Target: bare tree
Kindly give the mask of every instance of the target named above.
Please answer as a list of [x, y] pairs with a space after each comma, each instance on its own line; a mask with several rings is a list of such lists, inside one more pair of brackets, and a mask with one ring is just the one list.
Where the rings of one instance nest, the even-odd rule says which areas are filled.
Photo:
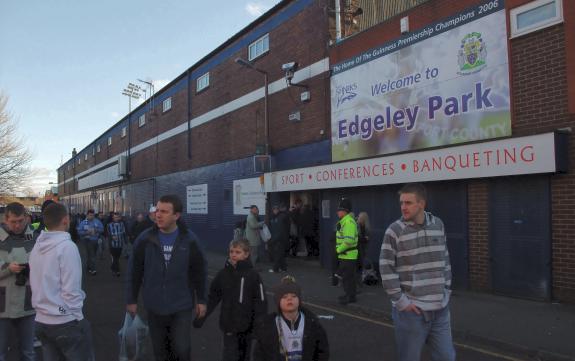
[[28, 179], [32, 174], [30, 164], [32, 160], [32, 156], [23, 139], [17, 133], [17, 123], [7, 108], [8, 98], [0, 91], [0, 194], [11, 194], [25, 185]]

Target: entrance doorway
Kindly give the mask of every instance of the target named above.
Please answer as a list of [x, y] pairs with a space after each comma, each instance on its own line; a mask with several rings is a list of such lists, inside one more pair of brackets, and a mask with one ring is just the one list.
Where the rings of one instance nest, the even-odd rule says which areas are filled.
[[546, 300], [550, 299], [551, 293], [551, 239], [550, 190], [549, 179], [546, 175], [541, 177], [502, 178], [496, 179], [490, 184], [489, 201], [489, 226], [491, 273], [491, 282], [494, 291], [507, 295]]
[[302, 191], [298, 192], [290, 192], [290, 200], [289, 207], [292, 224], [292, 228], [290, 232], [292, 246], [290, 250], [292, 255], [299, 257], [306, 257], [315, 259], [319, 258], [320, 253], [319, 240], [319, 192], [315, 191]]
[[318, 191], [300, 191], [296, 192], [288, 192], [272, 193], [271, 204], [282, 204], [288, 207], [291, 221], [289, 255], [297, 257], [304, 257], [310, 259], [318, 259], [320, 255], [319, 228], [320, 204], [320, 197]]

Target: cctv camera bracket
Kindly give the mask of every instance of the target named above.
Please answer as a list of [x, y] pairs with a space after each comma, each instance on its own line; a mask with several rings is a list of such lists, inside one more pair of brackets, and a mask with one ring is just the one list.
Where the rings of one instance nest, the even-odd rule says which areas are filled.
[[287, 82], [288, 86], [300, 87], [305, 89], [308, 90], [309, 90], [309, 87], [307, 85], [303, 84], [292, 83], [292, 79], [286, 77]]

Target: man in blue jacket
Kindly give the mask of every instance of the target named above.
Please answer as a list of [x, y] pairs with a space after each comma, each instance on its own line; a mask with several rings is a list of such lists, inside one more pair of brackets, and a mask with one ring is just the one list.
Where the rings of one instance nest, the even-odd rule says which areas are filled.
[[156, 208], [156, 225], [142, 233], [135, 241], [128, 279], [127, 310], [132, 315], [137, 314], [137, 303], [138, 295], [143, 282], [143, 293], [144, 303], [147, 310], [151, 337], [156, 361], [170, 360], [189, 361], [191, 357], [191, 331], [194, 305], [197, 317], [204, 317], [206, 312], [206, 261], [197, 243], [197, 236], [178, 221], [183, 210], [182, 201], [175, 195], [161, 196]]
[[96, 257], [98, 246], [98, 241], [104, 231], [103, 225], [99, 219], [95, 218], [95, 213], [93, 209], [88, 210], [86, 219], [79, 223], [77, 230], [81, 240], [84, 242], [87, 252], [87, 269], [89, 274], [94, 275], [96, 274]]

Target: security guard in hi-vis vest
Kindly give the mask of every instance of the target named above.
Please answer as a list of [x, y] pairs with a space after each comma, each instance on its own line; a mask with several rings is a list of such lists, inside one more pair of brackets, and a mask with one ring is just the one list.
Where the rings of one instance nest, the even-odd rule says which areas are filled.
[[356, 302], [356, 284], [355, 275], [357, 267], [358, 251], [358, 231], [356, 222], [351, 213], [352, 209], [351, 201], [345, 198], [340, 201], [337, 213], [339, 220], [336, 226], [336, 251], [339, 262], [339, 274], [342, 278], [343, 286], [345, 294], [339, 297], [339, 302], [344, 305], [351, 303]]

